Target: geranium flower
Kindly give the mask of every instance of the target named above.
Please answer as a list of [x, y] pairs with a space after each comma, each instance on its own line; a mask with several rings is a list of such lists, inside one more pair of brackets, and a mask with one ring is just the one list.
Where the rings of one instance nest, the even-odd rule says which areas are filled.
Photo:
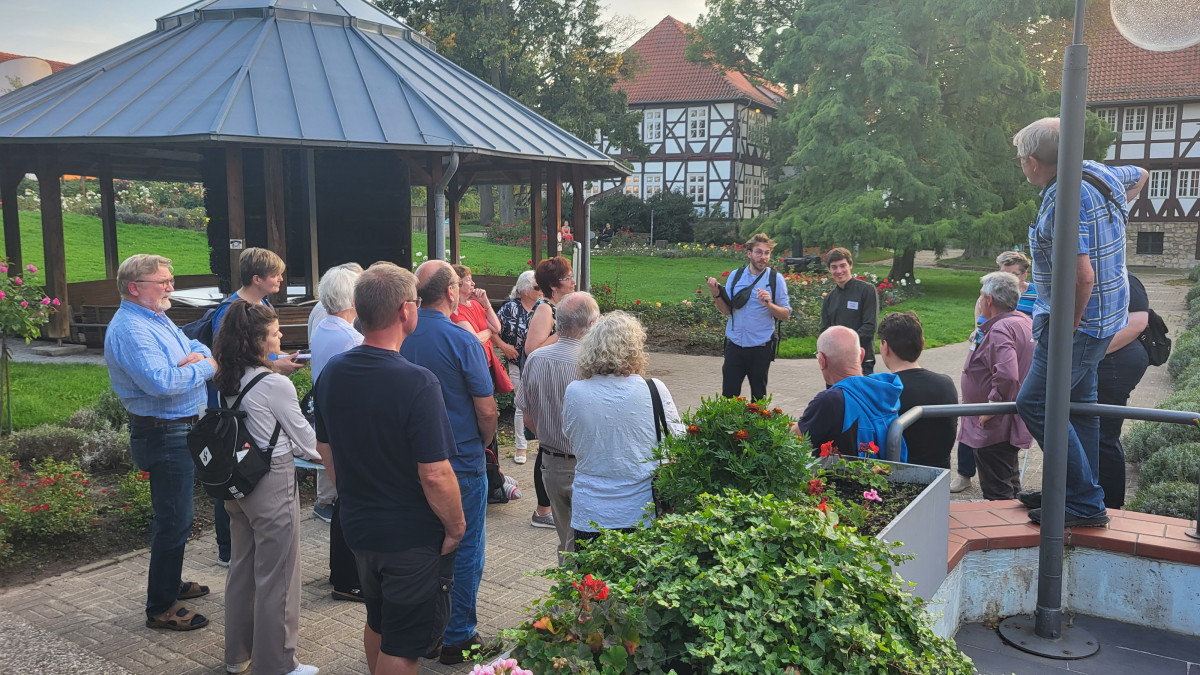
[[823, 493], [825, 486], [824, 482], [818, 478], [814, 478], [808, 482], [808, 487], [809, 493], [814, 495]]
[[875, 442], [859, 443], [859, 453], [864, 455], [868, 454], [873, 455], [878, 455], [879, 449]]
[[863, 498], [869, 502], [873, 501], [881, 503], [883, 501], [874, 488], [863, 493]]
[[691, 435], [696, 435], [700, 433], [700, 428], [696, 425], [689, 425], [687, 429], [687, 433]]
[[833, 441], [827, 441], [820, 446], [820, 457], [825, 458], [836, 454], [836, 447]]
[[820, 503], [818, 504], [817, 509], [822, 512], [828, 512], [827, 497], [823, 496]]

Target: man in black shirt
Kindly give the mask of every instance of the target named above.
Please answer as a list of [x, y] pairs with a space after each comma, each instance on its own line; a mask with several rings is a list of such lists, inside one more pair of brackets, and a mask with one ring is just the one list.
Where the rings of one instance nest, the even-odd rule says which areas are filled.
[[[1124, 406], [1143, 376], [1149, 364], [1147, 352], [1138, 337], [1148, 324], [1149, 312], [1148, 296], [1144, 286], [1133, 274], [1128, 274], [1129, 292], [1128, 325], [1114, 335], [1098, 368], [1097, 403]], [[1120, 441], [1123, 418], [1100, 417], [1099, 469], [1099, 483], [1104, 492], [1105, 508], [1118, 509], [1124, 507], [1126, 475], [1124, 454]]]
[[831, 326], [845, 326], [857, 332], [863, 350], [862, 373], [868, 375], [873, 373], [875, 364], [874, 341], [878, 317], [878, 298], [877, 291], [873, 284], [854, 277], [852, 271], [853, 261], [850, 253], [846, 248], [835, 247], [825, 255], [824, 260], [837, 287], [826, 295], [822, 307], [819, 334]]
[[[959, 403], [957, 390], [952, 379], [946, 375], [920, 368], [918, 359], [924, 347], [922, 324], [912, 311], [887, 315], [879, 324], [880, 355], [888, 369], [899, 377], [903, 385], [900, 401], [900, 415], [916, 406], [954, 404]], [[957, 422], [955, 418], [924, 418], [905, 429], [904, 438], [908, 450], [907, 463], [950, 469], [950, 452], [957, 436]]]

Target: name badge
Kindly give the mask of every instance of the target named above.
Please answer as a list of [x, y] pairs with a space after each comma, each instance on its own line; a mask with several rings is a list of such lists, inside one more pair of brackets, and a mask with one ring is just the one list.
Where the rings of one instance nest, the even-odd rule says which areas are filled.
[[856, 301], [847, 301], [847, 309], [854, 310], [859, 310], [859, 303]]

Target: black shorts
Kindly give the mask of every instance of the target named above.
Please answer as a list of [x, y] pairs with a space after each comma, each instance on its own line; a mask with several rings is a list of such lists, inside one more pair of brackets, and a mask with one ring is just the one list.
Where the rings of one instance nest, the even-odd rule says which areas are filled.
[[440, 556], [440, 544], [393, 552], [379, 552], [354, 549], [354, 553], [367, 610], [367, 626], [374, 632], [382, 636], [381, 651], [390, 656], [415, 659], [428, 653], [440, 644], [449, 619], [455, 552]]

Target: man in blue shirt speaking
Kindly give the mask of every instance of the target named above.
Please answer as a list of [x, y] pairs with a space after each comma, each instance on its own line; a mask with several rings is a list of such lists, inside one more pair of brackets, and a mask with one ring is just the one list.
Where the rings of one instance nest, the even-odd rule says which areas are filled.
[[182, 606], [178, 601], [207, 595], [208, 588], [192, 582], [182, 583], [181, 577], [185, 546], [193, 523], [194, 465], [187, 446], [187, 434], [206, 402], [205, 382], [216, 373], [216, 365], [208, 348], [197, 340], [191, 340], [166, 316], [174, 281], [170, 260], [159, 255], [139, 254], [126, 259], [118, 269], [117, 280], [122, 302], [105, 334], [105, 356], [112, 386], [129, 414], [131, 455], [137, 467], [149, 473], [153, 519], [146, 608], [147, 626], [180, 631], [205, 627], [209, 619]]
[[743, 381], [749, 379], [752, 400], [757, 400], [766, 396], [768, 371], [775, 354], [776, 322], [787, 320], [792, 316], [786, 282], [781, 274], [768, 266], [775, 242], [765, 235], [758, 232], [745, 245], [750, 264], [732, 273], [725, 289], [720, 286], [718, 280], [710, 276], [706, 282], [718, 310], [724, 315], [728, 316], [722, 373], [722, 396], [735, 397], [740, 395]]

